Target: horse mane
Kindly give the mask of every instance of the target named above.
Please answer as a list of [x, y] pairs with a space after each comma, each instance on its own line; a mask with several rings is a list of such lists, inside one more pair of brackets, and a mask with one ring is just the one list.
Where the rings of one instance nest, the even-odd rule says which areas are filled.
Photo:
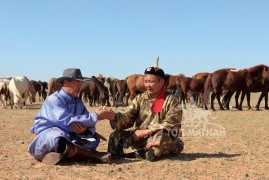
[[[31, 87], [31, 91], [33, 91], [34, 94], [35, 89], [34, 88], [31, 82], [30, 81], [26, 76], [23, 76], [27, 81], [29, 86]], [[32, 93], [32, 92], [31, 93]]]
[[255, 79], [261, 77], [265, 66], [266, 68], [267, 66], [263, 64], [259, 64], [261, 65], [258, 65], [248, 68], [249, 75], [254, 78], [255, 76]]
[[263, 64], [259, 64], [261, 65], [258, 65], [248, 68], [248, 71], [253, 72], [251, 71], [256, 71], [260, 69], [264, 69], [262, 68], [267, 67], [267, 66]]
[[176, 76], [178, 76], [187, 77], [183, 74], [181, 73]]
[[108, 93], [108, 89], [103, 85], [105, 84], [103, 84], [94, 76], [92, 76], [92, 78], [96, 84], [96, 85], [98, 89], [99, 90], [100, 90], [105, 93]]

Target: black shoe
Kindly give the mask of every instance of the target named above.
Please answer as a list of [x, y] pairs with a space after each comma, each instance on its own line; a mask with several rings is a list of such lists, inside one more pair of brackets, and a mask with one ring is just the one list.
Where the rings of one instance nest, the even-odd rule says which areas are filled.
[[145, 158], [149, 161], [151, 161], [151, 162], [155, 160], [156, 158], [154, 154], [154, 150], [152, 149], [148, 150], [145, 154]]
[[143, 150], [139, 150], [135, 152], [134, 153], [135, 157], [139, 159], [145, 159], [145, 153], [146, 153], [144, 149]]
[[181, 139], [177, 140], [179, 141], [175, 148], [174, 152], [177, 154], [182, 152], [184, 148], [184, 143]]

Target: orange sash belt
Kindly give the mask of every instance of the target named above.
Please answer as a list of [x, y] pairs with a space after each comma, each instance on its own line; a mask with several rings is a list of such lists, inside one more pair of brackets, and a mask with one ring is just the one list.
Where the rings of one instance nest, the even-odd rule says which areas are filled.
[[32, 133], [32, 140], [34, 140], [37, 135], [37, 134]]

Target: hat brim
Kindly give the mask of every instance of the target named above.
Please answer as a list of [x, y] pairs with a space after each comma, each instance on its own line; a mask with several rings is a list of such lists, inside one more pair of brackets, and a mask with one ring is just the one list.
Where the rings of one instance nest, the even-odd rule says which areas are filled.
[[58, 78], [54, 81], [58, 84], [62, 84], [63, 80], [75, 80], [82, 81], [83, 82], [87, 80], [83, 77], [82, 78], [82, 79], [73, 78], [69, 77], [61, 77], [59, 78]]

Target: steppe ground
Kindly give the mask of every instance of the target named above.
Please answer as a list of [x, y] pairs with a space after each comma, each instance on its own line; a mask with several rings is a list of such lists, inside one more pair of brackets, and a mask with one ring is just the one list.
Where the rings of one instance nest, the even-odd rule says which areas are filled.
[[[269, 179], [268, 169], [269, 165], [269, 111], [264, 109], [264, 100], [261, 105], [261, 111], [247, 110], [245, 103], [243, 107], [244, 111], [238, 111], [233, 108], [229, 111], [220, 111], [218, 105], [215, 106], [217, 111], [204, 111], [189, 107], [187, 111], [184, 111], [183, 124], [183, 136], [182, 138], [185, 143], [185, 148], [182, 154], [175, 156], [162, 158], [155, 162], [149, 162], [145, 160], [131, 159], [123, 159], [115, 160], [110, 164], [91, 164], [86, 162], [78, 163], [67, 163], [55, 166], [47, 166], [34, 160], [27, 151], [27, 147], [31, 141], [31, 135], [29, 130], [33, 123], [33, 119], [43, 103], [39, 102], [29, 105], [29, 109], [14, 110], [10, 109], [0, 109], [0, 179]], [[98, 122], [97, 127], [98, 132], [108, 138], [111, 131], [108, 120]], [[251, 104], [253, 108], [260, 94], [252, 94]], [[103, 141], [97, 150], [106, 151], [108, 142]], [[96, 107], [92, 108], [87, 105], [88, 111], [93, 111]], [[115, 111], [119, 111], [121, 108], [112, 107]]]

